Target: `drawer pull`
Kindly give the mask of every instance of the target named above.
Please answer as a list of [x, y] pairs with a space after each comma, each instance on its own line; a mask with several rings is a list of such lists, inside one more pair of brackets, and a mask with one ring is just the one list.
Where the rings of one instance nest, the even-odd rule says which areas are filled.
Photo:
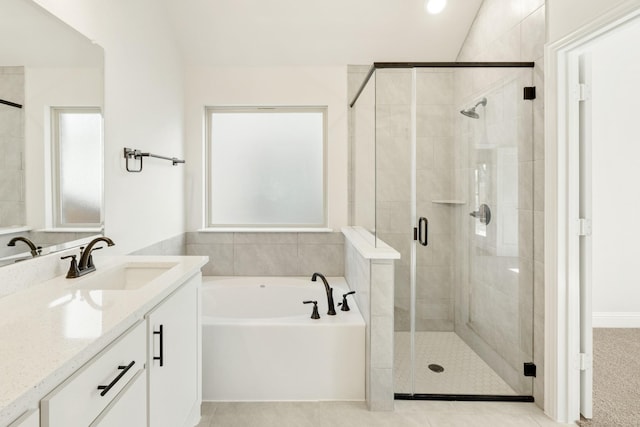
[[123, 365], [118, 366], [118, 369], [122, 370], [114, 380], [108, 385], [100, 385], [96, 388], [103, 391], [99, 394], [104, 397], [112, 387], [120, 380], [135, 363], [135, 360], [130, 362], [130, 364], [126, 366], [121, 366]]
[[159, 331], [153, 331], [154, 336], [155, 335], [159, 335], [159, 356], [155, 356], [154, 355], [153, 360], [159, 360], [159, 364], [161, 368], [163, 365], [163, 327], [162, 323], [159, 327]]

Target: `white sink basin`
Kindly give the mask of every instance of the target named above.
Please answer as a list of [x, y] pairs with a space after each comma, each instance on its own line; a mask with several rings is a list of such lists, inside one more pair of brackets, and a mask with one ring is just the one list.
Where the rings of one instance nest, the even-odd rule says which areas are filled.
[[139, 289], [168, 271], [179, 263], [173, 262], [128, 262], [102, 271], [98, 270], [83, 278], [75, 279], [79, 281], [71, 286], [77, 289], [98, 290], [134, 290]]

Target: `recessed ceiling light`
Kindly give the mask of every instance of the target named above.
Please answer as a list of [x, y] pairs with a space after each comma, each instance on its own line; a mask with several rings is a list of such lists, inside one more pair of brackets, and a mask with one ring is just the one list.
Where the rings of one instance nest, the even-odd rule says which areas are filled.
[[446, 6], [447, 0], [426, 0], [425, 3], [425, 8], [428, 13], [433, 14], [438, 14], [443, 11]]

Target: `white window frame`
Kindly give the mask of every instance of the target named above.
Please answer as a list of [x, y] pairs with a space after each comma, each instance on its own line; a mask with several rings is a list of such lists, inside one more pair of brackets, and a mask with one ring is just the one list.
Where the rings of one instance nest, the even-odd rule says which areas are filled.
[[61, 208], [62, 208], [60, 192], [60, 163], [59, 118], [61, 114], [70, 113], [86, 113], [99, 114], [101, 118], [100, 145], [100, 152], [103, 156], [104, 148], [104, 137], [103, 133], [104, 125], [104, 120], [101, 107], [50, 107], [50, 114], [51, 136], [50, 138], [51, 146], [51, 223], [54, 229], [62, 229], [70, 231], [98, 231], [102, 230], [104, 221], [104, 161], [100, 162], [101, 166], [100, 173], [102, 177], [100, 190], [101, 194], [100, 211], [99, 223], [66, 223], [62, 222]]
[[[204, 206], [204, 217], [205, 221], [204, 230], [213, 231], [277, 231], [281, 230], [288, 231], [326, 231], [328, 220], [327, 154], [328, 138], [328, 106], [205, 106], [204, 156]], [[323, 221], [317, 224], [271, 224], [267, 223], [261, 224], [214, 224], [211, 217], [211, 173], [212, 169], [211, 160], [211, 117], [214, 112], [237, 113], [292, 113], [309, 112], [322, 113], [323, 120], [322, 131], [322, 139], [323, 143], [322, 152], [322, 175], [323, 211], [322, 215]]]

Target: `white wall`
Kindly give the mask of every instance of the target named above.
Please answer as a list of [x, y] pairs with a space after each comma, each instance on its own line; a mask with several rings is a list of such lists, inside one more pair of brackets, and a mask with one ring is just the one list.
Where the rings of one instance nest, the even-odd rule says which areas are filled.
[[155, 0], [97, 0], [89, 2], [84, 0], [36, 0], [40, 5], [103, 47], [105, 51], [105, 234], [116, 242], [116, 246], [108, 250], [109, 254], [127, 253], [184, 232], [184, 182], [185, 170], [190, 164], [173, 167], [169, 162], [152, 159], [145, 160], [144, 172], [137, 174], [127, 173], [124, 168], [123, 147], [136, 148], [162, 155], [183, 157], [183, 79], [182, 60], [170, 27], [166, 11]]
[[308, 105], [313, 106], [328, 106], [328, 226], [336, 231], [347, 224], [347, 73], [346, 66], [316, 66], [312, 67], [189, 67], [186, 71], [186, 125], [187, 161], [190, 166], [187, 172], [187, 199], [188, 231], [199, 230], [204, 224], [203, 220], [204, 124], [204, 106], [257, 106], [261, 105], [282, 106]]
[[25, 67], [25, 157], [26, 171], [25, 178], [27, 217], [26, 224], [33, 228], [44, 228], [50, 218], [51, 204], [50, 195], [51, 183], [49, 179], [51, 175], [50, 141], [49, 137], [50, 133], [49, 112], [51, 107], [103, 107], [103, 70], [94, 68], [59, 68]]
[[611, 35], [592, 48], [592, 146], [593, 151], [592, 174], [593, 217], [592, 254], [594, 326], [614, 325], [605, 323], [612, 314], [635, 313], [636, 319], [632, 326], [640, 327], [640, 277], [637, 270], [639, 256], [640, 228], [637, 223], [640, 212], [640, 201], [638, 185], [638, 162], [640, 158], [640, 139], [637, 132], [638, 114], [638, 102], [637, 79], [640, 74], [640, 50], [628, 48], [637, 45], [640, 35], [640, 19], [634, 25]]
[[552, 42], [558, 40], [591, 21], [597, 18], [607, 11], [625, 2], [625, 0], [546, 0], [547, 10], [547, 41]]

